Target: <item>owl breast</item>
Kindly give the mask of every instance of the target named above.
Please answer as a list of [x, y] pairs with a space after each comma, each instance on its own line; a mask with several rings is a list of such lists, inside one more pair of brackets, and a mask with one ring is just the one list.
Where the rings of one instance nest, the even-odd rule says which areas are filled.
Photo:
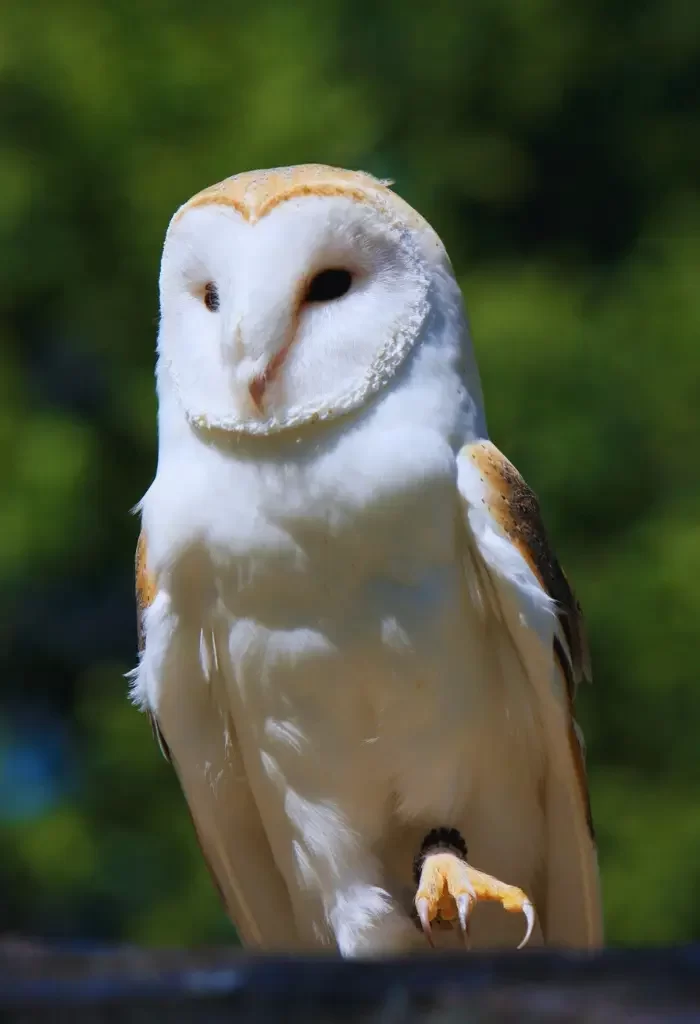
[[222, 457], [214, 450], [198, 450], [196, 459], [179, 461], [171, 474], [162, 466], [144, 507], [144, 522], [149, 541], [149, 560], [157, 571], [166, 569], [170, 593], [186, 601], [201, 588], [203, 601], [212, 601], [212, 588], [232, 618], [253, 620], [271, 629], [312, 623], [317, 620], [342, 620], [352, 608], [354, 617], [365, 607], [375, 609], [383, 584], [408, 592], [435, 588], [435, 571], [455, 567], [455, 545], [459, 513], [454, 452], [442, 437], [427, 430], [396, 429], [369, 438], [357, 433], [317, 458], [301, 457], [265, 461]]
[[[477, 689], [465, 684], [465, 650], [471, 649], [471, 674], [478, 678], [478, 637], [471, 646], [462, 565], [458, 553], [459, 517], [454, 454], [442, 438], [425, 431], [407, 430], [377, 437], [370, 448], [361, 438], [317, 460], [266, 464], [230, 460], [215, 467], [216, 502], [179, 480], [179, 510], [170, 507], [169, 523], [183, 523], [183, 533], [171, 546], [180, 553], [170, 568], [170, 595], [196, 629], [215, 633], [218, 663], [223, 676], [219, 699], [231, 710], [249, 759], [265, 766], [265, 786], [277, 772], [288, 787], [321, 758], [327, 772], [333, 764], [370, 782], [382, 778], [388, 791], [397, 775], [405, 774], [405, 789], [422, 801], [413, 752], [438, 738], [454, 755], [445, 764], [445, 791], [452, 793], [466, 778], [460, 752], [464, 749], [466, 719], [479, 724]], [[434, 792], [423, 795], [436, 812]]]

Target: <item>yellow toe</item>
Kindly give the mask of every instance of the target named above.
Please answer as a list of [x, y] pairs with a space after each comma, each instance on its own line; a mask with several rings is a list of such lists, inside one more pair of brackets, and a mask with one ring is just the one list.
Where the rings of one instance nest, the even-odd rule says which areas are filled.
[[457, 919], [463, 932], [467, 933], [469, 916], [474, 904], [479, 901], [497, 901], [509, 912], [522, 912], [526, 918], [527, 928], [525, 938], [517, 948], [522, 948], [530, 938], [535, 922], [534, 908], [529, 898], [521, 889], [507, 884], [474, 868], [456, 854], [442, 851], [425, 857], [414, 902], [424, 931], [432, 945], [431, 926], [436, 919], [451, 922]]

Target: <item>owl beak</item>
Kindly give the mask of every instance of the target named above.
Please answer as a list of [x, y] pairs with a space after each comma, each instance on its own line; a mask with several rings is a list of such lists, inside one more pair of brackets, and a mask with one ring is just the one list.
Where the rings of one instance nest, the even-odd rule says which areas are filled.
[[265, 402], [266, 390], [278, 374], [285, 361], [291, 345], [291, 340], [269, 361], [262, 373], [255, 375], [248, 384], [248, 391], [251, 399], [258, 413], [263, 414], [265, 410]]
[[247, 327], [245, 314], [231, 333], [230, 351], [235, 367], [236, 384], [241, 387], [255, 413], [262, 416], [269, 412], [270, 388], [279, 376], [294, 340], [294, 334], [284, 318], [275, 317], [263, 324], [258, 323]]
[[266, 369], [263, 373], [254, 377], [249, 384], [248, 389], [251, 400], [259, 413], [263, 414], [264, 398], [268, 380]]
[[236, 379], [248, 393], [257, 413], [263, 413], [265, 391], [267, 386], [270, 366], [266, 366], [260, 373], [261, 360], [250, 358], [247, 353], [242, 323], [238, 322], [232, 334], [229, 346], [229, 357], [235, 369], [235, 375]]

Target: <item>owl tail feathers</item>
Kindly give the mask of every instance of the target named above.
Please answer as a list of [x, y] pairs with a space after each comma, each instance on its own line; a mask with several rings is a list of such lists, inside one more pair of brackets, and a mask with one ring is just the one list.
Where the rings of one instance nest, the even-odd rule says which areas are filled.
[[541, 913], [543, 933], [547, 945], [586, 949], [594, 949], [603, 946], [603, 922], [596, 848], [594, 840], [586, 820], [586, 810], [583, 806], [574, 780], [567, 780], [550, 770], [547, 782], [545, 802], [546, 854], [546, 878]]

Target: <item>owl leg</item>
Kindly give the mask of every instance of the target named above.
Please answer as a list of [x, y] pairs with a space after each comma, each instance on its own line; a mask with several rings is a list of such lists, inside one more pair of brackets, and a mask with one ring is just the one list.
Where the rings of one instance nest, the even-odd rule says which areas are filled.
[[523, 891], [475, 869], [467, 863], [467, 849], [461, 834], [455, 829], [441, 828], [433, 830], [425, 837], [414, 863], [414, 874], [417, 887], [415, 906], [420, 924], [432, 946], [432, 921], [451, 922], [457, 919], [468, 944], [469, 916], [474, 904], [479, 901], [498, 901], [508, 912], [523, 912], [527, 923], [526, 935], [517, 949], [524, 947], [531, 936], [535, 921], [534, 906]]

